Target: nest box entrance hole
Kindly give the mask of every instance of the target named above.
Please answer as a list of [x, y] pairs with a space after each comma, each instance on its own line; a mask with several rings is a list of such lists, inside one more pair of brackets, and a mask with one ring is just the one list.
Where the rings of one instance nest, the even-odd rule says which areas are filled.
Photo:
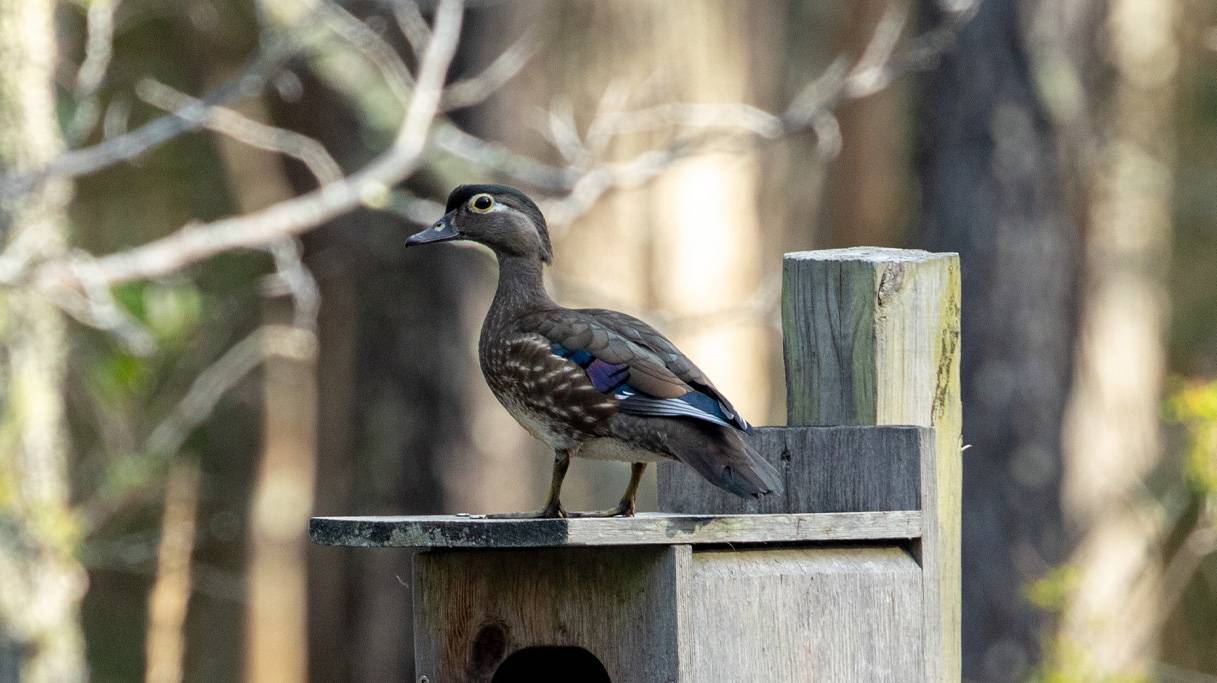
[[497, 669], [491, 683], [541, 683], [567, 681], [585, 681], [589, 683], [612, 683], [607, 670], [597, 657], [586, 649], [570, 646], [535, 646], [518, 650], [506, 658]]

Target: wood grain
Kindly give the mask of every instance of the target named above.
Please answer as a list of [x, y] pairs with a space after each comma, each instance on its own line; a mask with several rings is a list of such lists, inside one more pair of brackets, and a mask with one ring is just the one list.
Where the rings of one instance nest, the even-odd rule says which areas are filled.
[[925, 573], [927, 650], [941, 655], [929, 657], [928, 680], [959, 681], [960, 512], [962, 410], [959, 383], [960, 278], [958, 255], [888, 249], [858, 248], [786, 254], [784, 261], [783, 318], [789, 421], [792, 425], [862, 425], [907, 424], [934, 428], [934, 458], [922, 461], [920, 506], [927, 519], [926, 534], [917, 551]]
[[881, 427], [762, 427], [747, 436], [749, 443], [783, 475], [784, 493], [756, 499], [741, 498], [718, 489], [687, 467], [678, 463], [660, 463], [658, 476], [660, 510], [667, 512], [705, 514], [844, 512], [869, 512], [920, 509], [921, 459], [933, 460], [933, 448], [925, 449], [923, 433], [930, 430], [916, 427], [885, 426]]
[[[627, 548], [577, 548], [479, 551], [440, 551], [421, 553], [416, 557], [414, 578], [416, 681], [425, 675], [431, 683], [479, 683], [490, 680], [502, 661], [513, 652], [532, 646], [582, 647], [597, 657], [615, 683], [677, 682], [676, 569], [679, 557], [689, 555], [689, 546]], [[570, 680], [580, 680], [572, 671]]]
[[816, 548], [693, 552], [681, 576], [680, 661], [681, 681], [829, 681], [838, 682], [924, 681], [921, 631], [923, 618], [922, 609], [921, 570], [907, 552], [896, 548]]
[[316, 544], [363, 547], [458, 548], [532, 548], [536, 547], [792, 543], [856, 540], [909, 539], [921, 537], [922, 514], [918, 511], [809, 514], [683, 515], [644, 513], [632, 518], [593, 518], [536, 520], [496, 519], [456, 516], [370, 517], [320, 517], [310, 520], [310, 538]]

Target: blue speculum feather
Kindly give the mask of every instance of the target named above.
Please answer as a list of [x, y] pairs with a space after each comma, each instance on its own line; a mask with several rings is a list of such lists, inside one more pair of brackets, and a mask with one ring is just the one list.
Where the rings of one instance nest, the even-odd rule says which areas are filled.
[[721, 405], [715, 398], [696, 391], [691, 391], [678, 398], [659, 398], [640, 392], [626, 382], [628, 375], [628, 366], [624, 364], [614, 364], [601, 361], [585, 350], [571, 350], [558, 343], [553, 343], [550, 348], [554, 354], [570, 360], [585, 369], [595, 388], [602, 393], [613, 393], [620, 401], [620, 411], [631, 414], [667, 417], [687, 417], [710, 422], [727, 427], [748, 429], [747, 423], [738, 424], [726, 415]]

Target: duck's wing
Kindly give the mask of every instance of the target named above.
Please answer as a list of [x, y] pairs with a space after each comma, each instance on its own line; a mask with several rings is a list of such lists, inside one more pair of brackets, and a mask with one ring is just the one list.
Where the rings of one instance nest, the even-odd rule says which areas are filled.
[[599, 391], [615, 396], [619, 401], [618, 409], [623, 413], [661, 417], [686, 417], [744, 430], [750, 427], [698, 368], [668, 340], [650, 326], [628, 315], [599, 309], [555, 309], [526, 316], [521, 323], [527, 331], [538, 333], [551, 341], [553, 353], [580, 365]]
[[718, 404], [718, 410], [730, 425], [749, 432], [752, 428], [702, 370], [666, 337], [646, 322], [628, 314], [606, 309], [580, 309], [619, 334], [657, 355], [669, 371], [696, 391], [710, 398]]
[[693, 467], [713, 484], [740, 496], [758, 496], [782, 490], [781, 475], [743, 440], [739, 430], [749, 428], [698, 368], [668, 340], [642, 321], [613, 311], [554, 309], [521, 318], [522, 331], [548, 342], [551, 359], [564, 364], [570, 374], [578, 374], [579, 385], [593, 388], [603, 399], [616, 404], [617, 414], [595, 424], [598, 429], [607, 429], [613, 436], [645, 450], [666, 453]]

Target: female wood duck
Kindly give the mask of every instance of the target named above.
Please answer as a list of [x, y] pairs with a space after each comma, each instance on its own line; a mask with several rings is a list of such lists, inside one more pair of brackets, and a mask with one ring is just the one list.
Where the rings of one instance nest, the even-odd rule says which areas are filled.
[[[479, 336], [479, 357], [482, 371], [494, 395], [525, 429], [555, 450], [551, 487], [543, 510], [504, 516], [520, 517], [633, 516], [637, 488], [647, 463], [673, 458], [692, 467], [713, 484], [736, 495], [756, 497], [781, 490], [779, 474], [740, 438], [750, 427], [712, 383], [683, 353], [651, 326], [629, 315], [604, 309], [567, 309], [552, 301], [543, 286], [542, 269], [553, 257], [545, 219], [535, 203], [519, 190], [501, 185], [459, 185], [448, 197], [445, 214], [437, 223], [407, 239], [407, 246], [455, 240], [473, 240], [494, 250], [499, 264], [498, 287]], [[572, 456], [633, 462], [631, 480], [617, 508], [585, 513], [566, 512], [560, 503], [560, 489]]]

